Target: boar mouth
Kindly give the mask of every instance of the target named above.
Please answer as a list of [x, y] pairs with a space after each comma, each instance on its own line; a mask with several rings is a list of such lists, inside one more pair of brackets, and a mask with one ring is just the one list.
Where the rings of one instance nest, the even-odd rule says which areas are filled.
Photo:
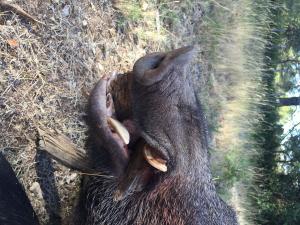
[[127, 196], [129, 193], [142, 190], [146, 187], [153, 178], [159, 174], [167, 172], [167, 157], [157, 148], [152, 144], [148, 143], [147, 140], [155, 141], [146, 134], [140, 131], [138, 125], [134, 121], [132, 110], [131, 90], [132, 84], [132, 73], [115, 75], [109, 78], [103, 78], [97, 83], [90, 96], [89, 109], [90, 116], [96, 142], [107, 151], [111, 159], [111, 173], [119, 180], [115, 196], [115, 200], [120, 200]]
[[[161, 146], [152, 135], [139, 129], [139, 125], [134, 121], [139, 121], [139, 118], [134, 118], [133, 107], [133, 95], [137, 93], [132, 92], [133, 86], [138, 84], [143, 88], [161, 81], [173, 68], [184, 68], [191, 59], [195, 52], [193, 46], [187, 46], [165, 53], [155, 53], [149, 54], [141, 58], [134, 64], [133, 71], [129, 73], [121, 75], [114, 75], [109, 78], [103, 78], [97, 83], [90, 96], [90, 116], [95, 133], [95, 139], [107, 152], [110, 156], [111, 162], [111, 173], [119, 179], [115, 196], [115, 200], [119, 200], [123, 198], [133, 191], [142, 190], [150, 186], [148, 185], [168, 171], [168, 166], [170, 163], [168, 157], [168, 151]], [[145, 121], [148, 123], [154, 122], [152, 121]]]

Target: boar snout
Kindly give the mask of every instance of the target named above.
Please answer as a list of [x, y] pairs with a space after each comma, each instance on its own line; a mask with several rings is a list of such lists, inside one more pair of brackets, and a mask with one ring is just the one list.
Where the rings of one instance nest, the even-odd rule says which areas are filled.
[[133, 70], [133, 74], [135, 74], [135, 78], [139, 83], [143, 85], [148, 86], [160, 81], [171, 69], [172, 67], [177, 66], [184, 66], [191, 60], [193, 56], [195, 51], [193, 46], [184, 47], [165, 53], [153, 53], [145, 56], [139, 59], [134, 65]]

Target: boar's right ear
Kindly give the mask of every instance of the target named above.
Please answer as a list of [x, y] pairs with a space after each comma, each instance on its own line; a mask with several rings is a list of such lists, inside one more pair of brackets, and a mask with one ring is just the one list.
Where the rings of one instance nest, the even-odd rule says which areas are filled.
[[77, 170], [84, 173], [93, 173], [97, 172], [93, 169], [93, 165], [90, 160], [86, 152], [82, 149], [77, 147], [69, 138], [64, 135], [54, 131], [50, 131], [42, 127], [38, 127], [39, 139], [39, 149], [48, 152], [51, 156], [57, 160], [65, 166], [69, 168]]
[[188, 46], [184, 47], [165, 53], [155, 53], [147, 55], [141, 58], [134, 64], [133, 71], [134, 77], [136, 81], [143, 85], [148, 86], [160, 81], [169, 70], [174, 66], [178, 66], [182, 67], [188, 63], [189, 63], [192, 58], [194, 54], [194, 46]]

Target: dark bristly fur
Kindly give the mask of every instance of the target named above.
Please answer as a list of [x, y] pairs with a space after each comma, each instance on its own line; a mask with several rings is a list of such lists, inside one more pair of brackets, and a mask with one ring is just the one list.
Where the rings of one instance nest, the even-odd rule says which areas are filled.
[[[114, 194], [119, 182], [119, 178], [91, 177], [87, 178], [83, 186], [82, 199], [84, 203], [82, 207], [86, 214], [86, 221], [80, 223], [87, 225], [98, 225], [103, 224], [118, 225], [237, 225], [236, 213], [218, 197], [212, 181], [207, 150], [205, 121], [198, 101], [196, 97], [187, 65], [192, 55], [192, 48], [188, 47], [167, 53], [149, 55], [141, 59], [136, 63], [133, 72], [133, 77], [131, 95], [133, 118], [142, 138], [151, 146], [159, 151], [162, 156], [167, 160], [168, 171], [164, 173], [154, 171], [148, 183], [144, 185], [142, 191], [131, 190], [130, 194], [120, 201], [114, 201]], [[125, 180], [132, 171], [128, 170], [125, 174]], [[138, 65], [145, 62], [146, 66]], [[146, 63], [149, 59], [152, 63]]]
[[38, 220], [34, 211], [26, 194], [18, 180], [9, 164], [0, 152], [0, 225], [38, 225]]

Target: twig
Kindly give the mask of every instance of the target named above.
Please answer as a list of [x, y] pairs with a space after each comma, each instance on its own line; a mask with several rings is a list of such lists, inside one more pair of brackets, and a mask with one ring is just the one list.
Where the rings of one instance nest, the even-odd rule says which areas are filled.
[[4, 0], [0, 0], [0, 7], [15, 13], [28, 19], [32, 21], [40, 24], [44, 25], [46, 24], [38, 20], [37, 19], [26, 12], [19, 6], [15, 4], [12, 4]]
[[211, 1], [216, 4], [218, 6], [230, 12], [232, 11], [228, 8], [222, 5], [216, 1], [214, 0]]
[[291, 129], [290, 128], [288, 132], [281, 140], [281, 145], [283, 142], [286, 138], [288, 136], [293, 132], [298, 125], [300, 125], [300, 122], [298, 122], [298, 123], [294, 125]]

